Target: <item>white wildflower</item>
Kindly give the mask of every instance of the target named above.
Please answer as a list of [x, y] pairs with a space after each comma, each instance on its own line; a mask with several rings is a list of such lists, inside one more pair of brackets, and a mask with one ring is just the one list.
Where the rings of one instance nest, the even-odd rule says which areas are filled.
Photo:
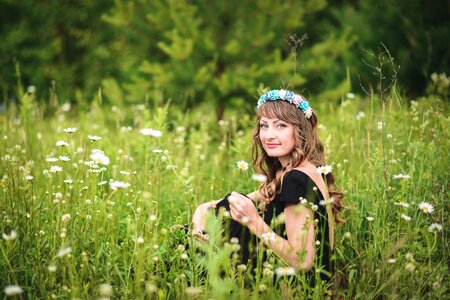
[[248, 169], [249, 165], [248, 164], [246, 161], [241, 160], [236, 163], [236, 164], [239, 169], [243, 171], [249, 170]]
[[88, 135], [88, 138], [92, 141], [96, 141], [101, 140], [101, 137], [100, 136], [92, 135]]
[[162, 136], [162, 132], [158, 130], [155, 130], [151, 128], [143, 128], [138, 132], [141, 134], [145, 136], [152, 136], [158, 138]]
[[261, 240], [266, 244], [267, 244], [271, 241], [275, 241], [276, 237], [275, 233], [270, 231], [271, 232], [262, 233], [261, 236]]
[[189, 258], [188, 254], [186, 253], [182, 253], [180, 257], [181, 259], [186, 260]]
[[431, 214], [434, 210], [434, 209], [433, 205], [427, 202], [423, 202], [419, 203], [419, 209], [421, 209], [424, 213], [429, 214]]
[[56, 162], [60, 160], [58, 158], [50, 157], [49, 157], [45, 159], [47, 160], [45, 161], [50, 162]]
[[443, 228], [442, 225], [441, 225], [437, 223], [433, 223], [428, 227], [428, 231], [433, 233], [434, 232], [441, 232]]
[[56, 142], [56, 146], [60, 147], [64, 147], [64, 146], [66, 147], [70, 145], [66, 142], [61, 140], [60, 140]]
[[278, 276], [292, 276], [296, 274], [296, 269], [292, 267], [280, 267], [275, 269], [275, 274]]
[[73, 133], [77, 131], [77, 128], [75, 127], [71, 128], [65, 128], [63, 131], [67, 133]]
[[393, 175], [393, 179], [410, 179], [411, 177], [411, 176], [406, 174], [402, 174], [400, 173], [401, 174]]
[[63, 181], [65, 182], [64, 183], [72, 184], [73, 182], [73, 180], [71, 179], [67, 179]]
[[59, 256], [60, 258], [65, 256], [66, 255], [71, 253], [72, 252], [72, 248], [70, 247], [65, 247], [67, 248], [62, 248], [58, 250], [57, 254], [58, 258]]
[[95, 164], [108, 165], [109, 165], [110, 161], [109, 157], [105, 155], [105, 153], [101, 150], [97, 149], [93, 149], [91, 154], [90, 157]]
[[8, 241], [9, 240], [13, 240], [17, 238], [17, 232], [15, 230], [11, 230], [10, 234], [9, 235], [5, 233], [2, 233], [2, 235], [3, 239]]
[[374, 221], [374, 218], [370, 216], [366, 217], [366, 219], [370, 222]]
[[59, 156], [59, 160], [65, 162], [70, 161], [70, 158], [67, 156]]
[[65, 223], [66, 223], [71, 219], [71, 215], [69, 214], [64, 214], [61, 218], [61, 220]]
[[107, 283], [104, 283], [100, 285], [99, 290], [101, 296], [107, 297], [111, 297], [113, 294], [113, 289], [112, 285]]
[[136, 239], [136, 243], [139, 244], [143, 244], [144, 242], [144, 238], [141, 236], [140, 236]]
[[23, 293], [23, 291], [21, 287], [19, 285], [15, 284], [16, 285], [9, 285], [5, 287], [4, 292], [7, 296], [13, 296], [18, 295]]
[[51, 166], [49, 171], [53, 173], [62, 172], [63, 170], [63, 168], [59, 166], [54, 165], [56, 166]]
[[318, 174], [322, 174], [326, 175], [332, 172], [332, 167], [328, 165], [324, 166], [321, 166], [317, 167], [316, 171]]
[[411, 221], [411, 217], [407, 215], [403, 214], [401, 214], [401, 218], [406, 221], [409, 222]]
[[365, 117], [365, 113], [361, 111], [359, 112], [357, 112], [359, 113], [355, 116], [356, 120], [360, 120], [361, 118]]
[[121, 189], [125, 189], [129, 187], [130, 185], [131, 184], [121, 181], [113, 181], [109, 182], [110, 187], [114, 190]]
[[399, 206], [401, 206], [407, 208], [410, 206], [409, 203], [403, 202], [395, 202], [394, 205]]
[[34, 177], [30, 175], [28, 175], [24, 177], [27, 181], [30, 181], [34, 179]]

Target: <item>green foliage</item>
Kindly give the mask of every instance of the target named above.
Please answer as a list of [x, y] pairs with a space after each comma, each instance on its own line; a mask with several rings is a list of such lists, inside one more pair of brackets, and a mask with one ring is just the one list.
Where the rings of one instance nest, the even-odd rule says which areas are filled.
[[[150, 110], [143, 105], [109, 107], [97, 98], [86, 112], [57, 105], [55, 115], [47, 115], [32, 92], [21, 97], [20, 110], [12, 104], [0, 118], [1, 155], [0, 162], [0, 233], [0, 275], [1, 289], [10, 284], [21, 285], [25, 298], [96, 298], [101, 294], [100, 284], [111, 284], [113, 296], [121, 298], [216, 298], [232, 296], [239, 298], [311, 298], [325, 295], [326, 285], [309, 286], [301, 272], [291, 277], [272, 277], [273, 270], [285, 264], [273, 255], [253, 274], [233, 258], [237, 245], [221, 238], [220, 222], [213, 217], [209, 225], [210, 242], [200, 246], [187, 234], [183, 224], [189, 224], [194, 208], [200, 203], [220, 198], [233, 190], [245, 193], [256, 189], [258, 183], [251, 180], [251, 170], [245, 172], [236, 168], [236, 160], [249, 160], [254, 118], [239, 111], [227, 111], [223, 121], [218, 124], [206, 103], [187, 114], [169, 104]], [[448, 222], [448, 163], [449, 159], [448, 103], [436, 94], [408, 102], [393, 89], [384, 98], [384, 109], [379, 100], [348, 96], [337, 106], [322, 103], [315, 106], [320, 119], [319, 133], [339, 188], [344, 192], [347, 208], [344, 212], [345, 224], [337, 230], [335, 257], [336, 270], [333, 294], [338, 298], [444, 298], [449, 292], [448, 278], [449, 242], [446, 226]], [[93, 149], [101, 149], [110, 160], [109, 164], [91, 164]], [[162, 136], [144, 135], [139, 131], [147, 126], [161, 131]], [[418, 207], [421, 202], [433, 204], [434, 212], [427, 214]], [[109, 180], [119, 180], [131, 185], [115, 190]], [[429, 226], [434, 223], [442, 224], [443, 230], [430, 232]], [[87, 135], [100, 135], [102, 140], [92, 141]], [[18, 233], [16, 239], [7, 239], [13, 229]], [[66, 133], [63, 128], [78, 127], [76, 132]], [[440, 86], [439, 92], [447, 95], [449, 91]], [[55, 146], [61, 139], [67, 146]], [[440, 83], [432, 79], [431, 87]], [[51, 166], [62, 166], [61, 172]], [[404, 178], [395, 178], [399, 174], [405, 174]]]

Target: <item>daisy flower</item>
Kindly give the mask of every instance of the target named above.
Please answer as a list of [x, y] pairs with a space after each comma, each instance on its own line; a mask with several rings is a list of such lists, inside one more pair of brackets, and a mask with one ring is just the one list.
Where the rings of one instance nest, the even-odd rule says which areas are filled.
[[104, 165], [109, 165], [110, 161], [109, 157], [105, 155], [105, 153], [101, 150], [97, 149], [93, 149], [91, 154], [90, 157], [93, 161], [94, 163]]
[[56, 146], [60, 147], [69, 146], [69, 144], [67, 142], [60, 140], [56, 142]]
[[2, 234], [3, 239], [8, 241], [9, 240], [13, 240], [17, 238], [17, 232], [15, 230], [11, 230], [10, 234], [9, 235], [5, 233]]
[[124, 189], [129, 187], [130, 185], [131, 184], [121, 181], [113, 181], [109, 182], [110, 187], [114, 190], [120, 189]]
[[70, 161], [70, 158], [67, 156], [59, 156], [59, 160], [65, 162]]
[[50, 162], [56, 162], [60, 160], [58, 158], [50, 157], [49, 157], [45, 159], [47, 160], [45, 161]]
[[275, 241], [276, 237], [274, 232], [265, 232], [267, 233], [262, 233], [261, 238], [262, 241], [266, 244], [270, 242], [271, 241]]
[[152, 136], [158, 138], [162, 136], [162, 132], [158, 130], [155, 130], [151, 128], [143, 128], [138, 132], [141, 134], [145, 136]]
[[322, 174], [326, 175], [330, 173], [331, 173], [332, 169], [333, 168], [329, 165], [325, 165], [327, 166], [321, 166], [317, 167], [316, 171], [318, 174]]
[[100, 136], [92, 135], [88, 135], [88, 138], [92, 141], [96, 141], [101, 140], [101, 137]]
[[56, 166], [51, 166], [49, 171], [53, 173], [62, 172], [63, 170], [63, 168], [59, 166], [54, 165]]
[[443, 228], [442, 225], [441, 225], [437, 223], [434, 223], [432, 224], [428, 227], [428, 231], [433, 233], [434, 232], [441, 232]]
[[63, 131], [67, 133], [73, 133], [77, 131], [77, 128], [75, 127], [71, 128], [65, 128]]
[[278, 276], [292, 276], [296, 274], [296, 269], [292, 267], [280, 267], [275, 269], [275, 274]]
[[366, 219], [370, 222], [374, 221], [374, 218], [370, 216], [366, 217]]
[[236, 163], [236, 164], [239, 169], [243, 171], [249, 170], [248, 169], [248, 163], [245, 161], [241, 160]]
[[401, 214], [401, 218], [406, 221], [409, 222], [411, 221], [411, 217], [407, 215], [403, 214]]
[[13, 296], [18, 295], [23, 293], [23, 292], [22, 288], [18, 285], [9, 285], [5, 287], [4, 292], [5, 294], [9, 296]]
[[393, 179], [410, 179], [411, 177], [411, 176], [406, 174], [402, 174], [400, 173], [401, 174], [393, 175]]
[[423, 202], [419, 203], [419, 209], [421, 209], [424, 213], [429, 214], [431, 214], [434, 210], [434, 209], [433, 205], [427, 202]]
[[24, 177], [27, 181], [30, 181], [34, 179], [34, 177], [30, 175], [28, 175]]

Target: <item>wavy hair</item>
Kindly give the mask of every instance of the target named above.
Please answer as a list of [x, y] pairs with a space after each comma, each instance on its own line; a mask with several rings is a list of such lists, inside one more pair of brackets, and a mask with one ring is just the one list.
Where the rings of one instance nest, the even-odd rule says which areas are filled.
[[[302, 164], [306, 159], [316, 166], [326, 165], [324, 153], [324, 148], [318, 137], [317, 130], [317, 117], [314, 111], [310, 119], [306, 118], [304, 113], [293, 105], [285, 101], [268, 101], [258, 108], [257, 115], [257, 125], [253, 135], [253, 143], [252, 154], [254, 166], [257, 173], [261, 173], [267, 176], [267, 180], [260, 187], [259, 191], [263, 197], [259, 207], [262, 209], [275, 198], [277, 190], [281, 187], [282, 179], [286, 172]], [[263, 147], [259, 137], [260, 130], [259, 123], [262, 117], [273, 119], [278, 119], [293, 125], [295, 129], [295, 140], [294, 147], [290, 155], [290, 159], [287, 165], [283, 167], [280, 163], [277, 158], [268, 156]], [[330, 173], [326, 175], [326, 181], [330, 197], [333, 197], [334, 201], [331, 206], [335, 222], [339, 224], [343, 223], [340, 213], [343, 207], [342, 203], [343, 193], [334, 189], [334, 176]]]

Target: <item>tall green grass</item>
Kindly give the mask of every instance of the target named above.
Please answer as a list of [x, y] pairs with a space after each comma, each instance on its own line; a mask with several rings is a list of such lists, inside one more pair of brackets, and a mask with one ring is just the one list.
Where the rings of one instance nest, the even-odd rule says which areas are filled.
[[[23, 289], [22, 298], [87, 298], [106, 297], [130, 299], [145, 298], [259, 298], [274, 299], [282, 297], [319, 298], [329, 296], [326, 285], [307, 286], [303, 275], [273, 277], [273, 270], [284, 264], [273, 256], [253, 277], [250, 269], [239, 265], [233, 255], [237, 246], [221, 240], [219, 221], [213, 219], [210, 228], [210, 242], [203, 246], [193, 242], [183, 229], [198, 204], [222, 197], [233, 190], [244, 193], [256, 190], [259, 184], [251, 179], [252, 171], [241, 171], [235, 166], [238, 160], [250, 161], [254, 117], [241, 111], [229, 111], [222, 122], [217, 123], [207, 104], [187, 113], [180, 112], [174, 104], [148, 109], [144, 104], [127, 107], [109, 107], [96, 100], [88, 109], [63, 105], [38, 106], [33, 93], [24, 93], [19, 105], [9, 104], [0, 116], [1, 160], [0, 232], [6, 236], [0, 241], [0, 288], [16, 284]], [[339, 104], [311, 103], [318, 113], [321, 139], [326, 145], [327, 157], [337, 181], [337, 185], [345, 194], [345, 223], [336, 233], [334, 296], [353, 299], [392, 298], [441, 299], [448, 294], [448, 174], [449, 160], [448, 103], [434, 96], [408, 101], [394, 92], [386, 105], [383, 129], [379, 102], [373, 99], [347, 97]], [[111, 162], [106, 165], [88, 163], [93, 149], [101, 149]], [[162, 137], [147, 136], [140, 133], [142, 127], [161, 131]], [[431, 204], [435, 210], [428, 214], [418, 207], [422, 201]], [[125, 188], [111, 189], [111, 180], [130, 184]], [[433, 222], [443, 226], [443, 230], [430, 232], [429, 227]], [[64, 128], [78, 128], [74, 133], [65, 133]], [[47, 161], [62, 156], [70, 161]], [[62, 172], [52, 172], [52, 166], [62, 167]], [[65, 141], [68, 146], [56, 146], [57, 141]], [[87, 135], [102, 137], [93, 142]], [[11, 230], [17, 232], [17, 238], [10, 237]]]

